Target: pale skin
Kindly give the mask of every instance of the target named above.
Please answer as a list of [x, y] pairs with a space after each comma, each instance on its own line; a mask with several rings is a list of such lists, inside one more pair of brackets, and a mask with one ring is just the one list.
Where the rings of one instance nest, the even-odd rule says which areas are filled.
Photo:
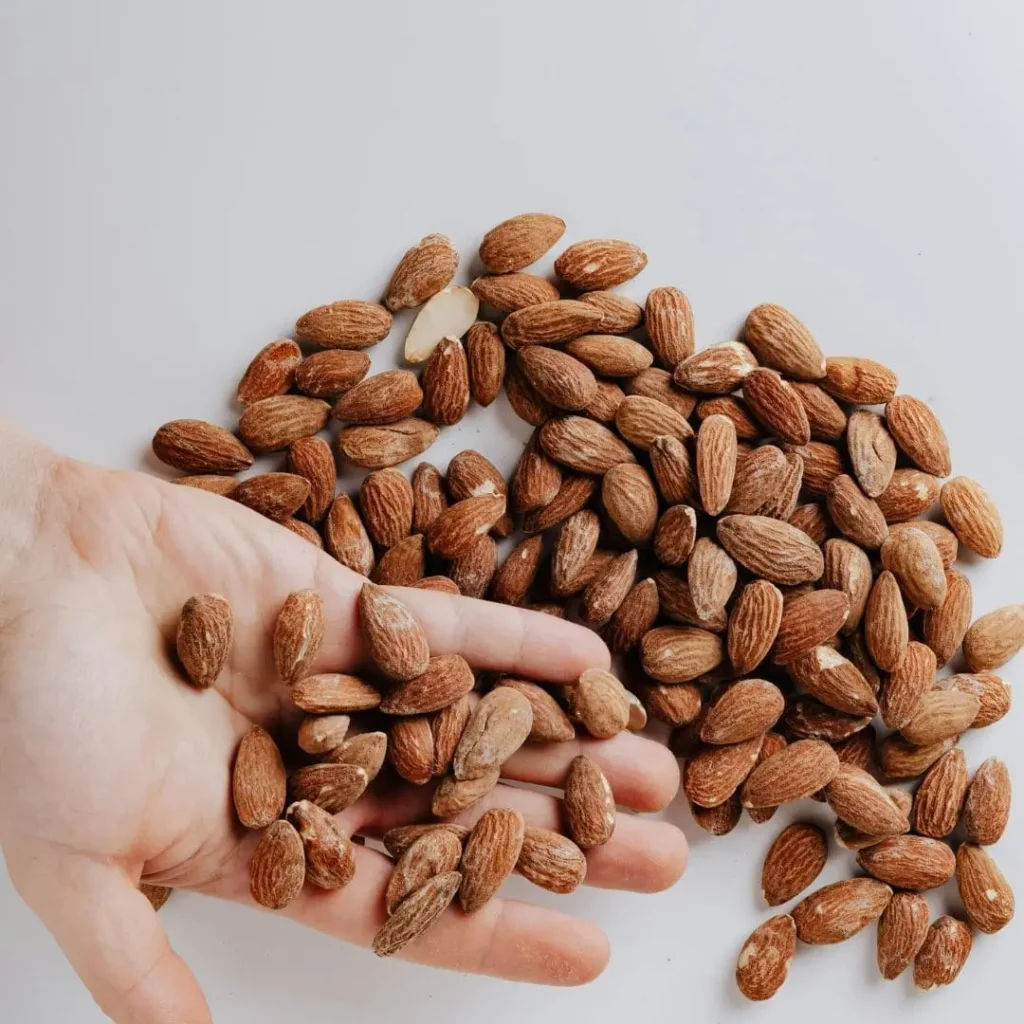
[[[317, 671], [357, 671], [364, 665], [354, 609], [361, 578], [296, 536], [229, 500], [138, 474], [104, 470], [58, 456], [0, 419], [0, 843], [14, 886], [52, 933], [101, 1008], [119, 1024], [202, 1024], [212, 1018], [190, 968], [173, 951], [157, 915], [136, 887], [140, 879], [249, 904], [248, 865], [257, 837], [238, 826], [230, 800], [230, 767], [239, 739], [253, 722], [273, 728], [294, 722], [295, 710], [273, 667], [269, 643], [276, 615], [289, 592], [310, 587], [324, 598], [329, 626]], [[572, 915], [498, 897], [472, 916], [453, 908], [400, 955], [419, 963], [531, 982], [568, 985], [587, 982], [604, 970], [609, 943], [597, 924]], [[548, 616], [436, 593], [397, 590], [424, 623], [433, 653], [460, 652], [476, 669], [503, 670], [557, 683], [570, 681], [588, 666], [608, 666], [608, 651], [595, 633]], [[602, 766], [621, 805], [642, 811], [663, 809], [678, 790], [678, 768], [670, 752], [650, 740], [624, 733], [614, 739], [522, 748], [503, 768], [506, 779], [560, 787], [570, 759], [583, 749]], [[621, 813], [611, 842], [588, 853], [588, 885], [654, 892], [674, 884], [686, 865], [686, 842], [677, 828], [663, 822]], [[340, 939], [367, 947], [384, 917], [383, 894], [391, 861], [371, 848], [358, 847], [356, 877], [335, 893], [308, 889], [280, 914]], [[200, 693], [185, 683], [170, 654], [178, 613], [189, 595], [207, 592], [224, 594], [235, 611], [235, 640], [228, 664], [213, 689]], [[383, 780], [338, 819], [348, 832], [376, 836], [395, 824], [429, 819], [430, 787], [390, 786]], [[504, 784], [461, 819], [470, 825], [486, 806], [515, 806], [533, 825], [558, 827], [557, 799]]]

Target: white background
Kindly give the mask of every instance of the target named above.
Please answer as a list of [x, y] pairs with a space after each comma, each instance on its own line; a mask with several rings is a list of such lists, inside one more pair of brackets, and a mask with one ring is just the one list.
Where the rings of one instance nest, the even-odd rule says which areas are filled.
[[[1021, 598], [1024, 551], [1020, 387], [1024, 149], [1020, 121], [1024, 6], [1006, 2], [583, 2], [217, 3], [6, 0], [0, 11], [0, 409], [61, 450], [109, 464], [140, 467], [154, 427], [177, 415], [231, 422], [230, 389], [251, 354], [311, 306], [345, 296], [377, 298], [401, 252], [427, 232], [447, 231], [463, 249], [465, 279], [482, 232], [506, 216], [533, 209], [559, 213], [569, 223], [567, 238], [625, 236], [649, 252], [649, 270], [623, 290], [640, 299], [654, 285], [678, 284], [692, 297], [701, 345], [732, 337], [752, 304], [777, 300], [799, 313], [829, 353], [877, 356], [901, 373], [904, 388], [933, 403], [952, 441], [956, 470], [981, 478], [1003, 510], [1009, 534], [1001, 562], [970, 567], [977, 611]], [[613, 962], [601, 980], [582, 990], [549, 990], [450, 975], [374, 958], [268, 916], [179, 894], [163, 913], [174, 944], [200, 975], [218, 1021], [473, 1020], [787, 1021], [825, 1014], [834, 1023], [898, 1015], [913, 1020], [1007, 1019], [1020, 982], [1020, 922], [997, 937], [982, 936], [958, 984], [941, 994], [916, 995], [907, 981], [881, 983], [873, 965], [873, 928], [842, 948], [800, 949], [786, 988], [764, 1009], [742, 1004], [731, 983], [739, 943], [766, 914], [758, 899], [759, 861], [779, 823], [706, 839], [679, 804], [670, 811], [693, 841], [691, 870], [673, 891], [653, 897], [585, 890], [558, 903], [602, 922], [613, 940]], [[100, 1018], [50, 939], [0, 878], [0, 986], [4, 1021], [87, 1024]], [[472, 445], [510, 469], [524, 432], [503, 403], [445, 434], [434, 461]], [[997, 752], [1022, 776], [1022, 712], [964, 742], [972, 765]], [[1007, 875], [1023, 885], [1022, 829], [1015, 823], [996, 852]], [[373, 354], [378, 367], [393, 361], [406, 321]], [[849, 855], [834, 855], [826, 880], [850, 871]]]

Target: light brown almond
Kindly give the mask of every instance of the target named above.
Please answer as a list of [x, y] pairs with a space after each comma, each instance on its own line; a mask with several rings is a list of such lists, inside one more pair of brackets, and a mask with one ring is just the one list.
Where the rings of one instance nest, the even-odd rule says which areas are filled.
[[885, 569], [875, 580], [865, 609], [864, 620], [864, 632], [866, 645], [876, 665], [883, 671], [893, 671], [899, 663], [906, 649], [909, 638], [909, 629], [906, 612], [897, 580], [891, 572]]
[[367, 772], [361, 766], [339, 763], [321, 763], [298, 769], [289, 777], [288, 792], [290, 802], [309, 800], [331, 814], [339, 813], [354, 803], [364, 792], [369, 780]]
[[828, 857], [828, 844], [825, 835], [819, 827], [813, 824], [800, 822], [787, 826], [774, 840], [765, 857], [762, 868], [761, 881], [762, 897], [769, 906], [778, 906], [792, 899], [813, 883], [824, 867]]
[[772, 304], [763, 304], [754, 308], [746, 318], [744, 334], [746, 341], [762, 365], [772, 368], [793, 377], [811, 380], [821, 379], [825, 374], [825, 358], [813, 337], [805, 325], [783, 307]]
[[[566, 416], [548, 421], [540, 431], [539, 438], [542, 448], [555, 461], [578, 472], [600, 475], [619, 463], [635, 462], [635, 457], [628, 447], [605, 426], [588, 418], [576, 416]], [[670, 412], [667, 407], [661, 406], [666, 412]], [[623, 407], [631, 400], [623, 401]]]
[[814, 497], [826, 496], [834, 480], [845, 472], [843, 456], [835, 445], [818, 441], [810, 441], [803, 445], [786, 445], [787, 454], [799, 456], [803, 469], [802, 486], [807, 493]]
[[931, 649], [916, 641], [911, 641], [882, 687], [880, 698], [880, 705], [883, 721], [888, 728], [901, 729], [915, 717], [921, 709], [926, 693], [931, 690], [937, 668], [936, 658]]
[[471, 714], [472, 707], [469, 695], [465, 695], [438, 711], [431, 719], [431, 730], [433, 738], [433, 755], [431, 769], [431, 774], [435, 777], [443, 776], [450, 771], [456, 748]]
[[914, 795], [913, 806], [913, 823], [915, 831], [922, 835], [938, 839], [948, 836], [955, 828], [959, 819], [968, 784], [967, 762], [964, 752], [958, 748], [954, 748], [940, 758], [928, 771]]
[[288, 468], [290, 473], [307, 480], [309, 484], [309, 494], [301, 509], [301, 514], [312, 523], [318, 523], [324, 518], [334, 498], [337, 479], [337, 468], [330, 444], [322, 438], [314, 436], [297, 440], [288, 448]]
[[449, 507], [438, 516], [429, 529], [427, 534], [430, 550], [440, 557], [452, 559], [468, 553], [479, 538], [488, 533], [505, 513], [506, 499], [503, 494], [484, 494], [477, 497], [466, 498]]
[[478, 537], [467, 551], [453, 560], [449, 568], [449, 576], [457, 585], [461, 596], [482, 599], [487, 592], [497, 571], [498, 557], [496, 542], [491, 536], [485, 534]]
[[806, 445], [810, 440], [810, 426], [804, 406], [790, 384], [777, 371], [764, 368], [757, 368], [749, 373], [742, 381], [744, 398], [752, 414], [765, 428], [767, 432], [785, 442], [798, 445]]
[[930, 536], [938, 549], [943, 563], [944, 568], [948, 569], [957, 558], [959, 546], [956, 536], [953, 532], [943, 525], [926, 520], [918, 520], [913, 522], [895, 523], [890, 526], [889, 534], [897, 534], [901, 531], [909, 529], [915, 529], [924, 531]]
[[674, 367], [673, 383], [686, 390], [709, 394], [726, 395], [742, 385], [750, 374], [757, 368], [757, 360], [749, 348], [738, 342], [726, 342], [702, 350], [685, 358]]
[[471, 395], [478, 404], [485, 407], [493, 403], [501, 390], [506, 368], [505, 348], [502, 342], [497, 328], [493, 323], [478, 321], [470, 327], [466, 340], [466, 351]]
[[433, 795], [431, 809], [434, 817], [445, 818], [455, 816], [477, 803], [491, 792], [498, 783], [500, 776], [500, 768], [494, 768], [478, 778], [459, 781], [453, 774], [445, 776]]
[[934, 413], [926, 403], [910, 395], [897, 395], [887, 403], [885, 413], [889, 430], [899, 448], [907, 458], [923, 471], [937, 477], [948, 477], [952, 468], [948, 443], [942, 427]]
[[481, 243], [479, 252], [481, 261], [492, 274], [503, 274], [521, 270], [540, 259], [563, 236], [566, 224], [560, 217], [542, 213], [525, 213], [505, 220], [487, 232]]
[[736, 565], [727, 553], [709, 537], [702, 537], [697, 541], [689, 558], [687, 578], [690, 594], [699, 624], [711, 624], [724, 619], [726, 606], [736, 585], [737, 577]]
[[610, 334], [587, 334], [569, 342], [565, 350], [601, 377], [630, 378], [650, 367], [653, 361], [653, 354], [642, 345], [629, 339]]
[[911, 521], [925, 515], [939, 498], [940, 484], [936, 478], [919, 470], [910, 468], [899, 468], [894, 471], [887, 486], [875, 499], [887, 522], [891, 524]]
[[368, 782], [372, 782], [382, 768], [387, 752], [387, 734], [382, 731], [361, 733], [347, 739], [339, 746], [329, 752], [326, 759], [330, 763], [346, 764], [360, 767], [366, 772]]
[[371, 538], [380, 546], [390, 548], [408, 536], [412, 529], [414, 497], [411, 485], [403, 473], [393, 467], [370, 473], [362, 483], [359, 496], [360, 506], [363, 521]]
[[187, 473], [212, 474], [233, 474], [252, 466], [253, 457], [249, 450], [232, 434], [223, 428], [201, 420], [189, 419], [179, 419], [165, 424], [158, 429], [152, 441], [152, 450], [158, 459], [168, 465]]
[[860, 547], [846, 539], [834, 538], [824, 542], [824, 572], [821, 584], [827, 588], [844, 591], [849, 603], [849, 614], [840, 629], [843, 634], [853, 633], [860, 626], [873, 582], [873, 577], [870, 559]]
[[388, 310], [378, 304], [359, 300], [343, 300], [314, 308], [301, 316], [296, 322], [295, 333], [300, 340], [310, 342], [324, 348], [361, 349], [373, 346], [386, 337], [391, 330], [392, 318]]
[[799, 502], [802, 486], [804, 463], [800, 456], [792, 452], [786, 452], [786, 459], [788, 466], [788, 472], [780, 489], [764, 511], [766, 516], [788, 521], [795, 511]]
[[973, 694], [978, 697], [980, 704], [978, 713], [971, 724], [971, 728], [982, 728], [1001, 720], [1009, 711], [1012, 704], [1012, 693], [1009, 685], [1001, 677], [989, 672], [960, 674], [944, 677], [935, 681], [935, 688], [942, 690], [953, 690]]
[[574, 891], [585, 880], [587, 863], [584, 854], [572, 840], [549, 829], [526, 827], [516, 869], [533, 883], [552, 892], [564, 894]]
[[534, 682], [513, 677], [502, 677], [495, 685], [511, 687], [516, 690], [528, 700], [533, 710], [532, 726], [528, 739], [533, 742], [549, 743], [558, 742], [567, 742], [575, 738], [575, 729], [570, 719], [547, 690]]
[[616, 557], [587, 585], [580, 608], [581, 619], [588, 624], [597, 624], [605, 621], [616, 611], [625, 599], [635, 581], [638, 559], [638, 551], [634, 549]]
[[984, 615], [972, 624], [965, 635], [963, 643], [964, 657], [971, 672], [980, 672], [999, 668], [1016, 655], [1024, 644], [1024, 604], [1008, 605]]
[[231, 607], [223, 596], [213, 594], [192, 596], [183, 606], [176, 635], [176, 650], [179, 661], [193, 685], [200, 689], [207, 689], [215, 683], [226, 663], [231, 652], [234, 628]]
[[891, 480], [896, 464], [897, 453], [895, 444], [887, 429], [882, 417], [868, 410], [857, 410], [850, 416], [847, 431], [847, 444], [854, 476], [864, 493], [872, 498], [876, 498], [885, 491]]
[[876, 503], [863, 492], [853, 478], [844, 474], [835, 478], [829, 487], [827, 495], [827, 505], [830, 516], [840, 531], [851, 540], [863, 548], [870, 551], [880, 547], [888, 535], [888, 526], [882, 513]]
[[597, 387], [594, 396], [584, 409], [587, 416], [605, 424], [613, 423], [618, 409], [626, 395], [619, 386], [613, 382], [598, 379], [596, 383]]
[[640, 696], [646, 710], [651, 717], [673, 726], [683, 726], [696, 721], [702, 711], [702, 696], [699, 687], [690, 683], [661, 685], [655, 684], [646, 684], [641, 687]]
[[469, 827], [449, 822], [442, 822], [396, 826], [383, 834], [382, 841], [388, 854], [395, 858], [400, 858], [413, 843], [423, 835], [435, 831], [443, 830], [451, 832], [462, 843], [469, 834]]
[[944, 516], [961, 544], [983, 557], [990, 558], [998, 557], [1002, 550], [1004, 530], [1000, 513], [985, 490], [973, 479], [966, 477], [957, 477], [945, 482], [940, 493], [940, 501]]
[[295, 381], [296, 371], [302, 361], [302, 351], [292, 339], [284, 338], [269, 342], [252, 360], [240, 381], [236, 393], [236, 400], [243, 406], [268, 397], [285, 394]]
[[940, 605], [924, 613], [921, 626], [922, 638], [936, 655], [938, 666], [945, 665], [958, 651], [968, 630], [973, 612], [973, 600], [971, 584], [966, 576], [954, 569], [948, 569], [945, 574], [946, 586], [946, 597]]
[[507, 314], [523, 308], [545, 302], [557, 301], [560, 297], [557, 288], [547, 280], [533, 274], [516, 272], [505, 274], [487, 275], [476, 278], [471, 285], [471, 289], [481, 303], [485, 304], [501, 314]]
[[347, 714], [376, 708], [381, 703], [381, 694], [373, 687], [358, 677], [344, 674], [326, 673], [298, 679], [291, 688], [290, 695], [297, 707], [312, 714]]
[[316, 805], [307, 801], [299, 801], [288, 807], [287, 818], [302, 838], [306, 862], [306, 880], [319, 888], [330, 890], [344, 887], [355, 875], [354, 845], [340, 827], [334, 817]]
[[714, 669], [722, 662], [724, 654], [722, 640], [713, 633], [704, 630], [678, 626], [662, 626], [649, 631], [641, 640], [641, 658], [644, 671], [655, 680], [666, 683], [680, 683], [694, 679]]
[[543, 549], [542, 537], [530, 537], [519, 543], [508, 555], [495, 574], [491, 592], [491, 599], [500, 603], [518, 605], [523, 603], [536, 578]]
[[634, 463], [622, 463], [611, 468], [603, 477], [601, 491], [602, 503], [611, 520], [626, 541], [634, 545], [646, 545], [653, 535], [658, 516], [658, 498], [649, 475], [644, 468]]
[[466, 839], [461, 861], [462, 881], [459, 891], [459, 898], [463, 910], [468, 913], [478, 910], [492, 898], [516, 866], [524, 840], [525, 822], [520, 812], [506, 808], [491, 808], [482, 815]]
[[602, 312], [594, 306], [575, 300], [556, 300], [526, 306], [510, 313], [502, 324], [502, 336], [506, 344], [513, 349], [534, 344], [559, 344], [598, 329], [603, 317]]
[[[725, 513], [754, 515], [763, 514], [772, 507], [775, 499], [785, 484], [789, 471], [789, 465], [783, 452], [774, 446], [766, 445], [755, 449], [736, 466], [731, 492], [724, 509]], [[698, 475], [700, 478], [699, 451], [698, 447]]]
[[878, 760], [883, 775], [894, 780], [911, 779], [919, 776], [955, 745], [955, 739], [949, 739], [922, 746], [914, 745], [898, 734], [894, 733], [886, 737], [878, 746]]
[[857, 357], [831, 357], [826, 360], [825, 378], [820, 382], [823, 389], [840, 401], [865, 405], [880, 405], [889, 402], [895, 394], [898, 383], [897, 375], [881, 364], [869, 359]]
[[632, 243], [614, 239], [593, 239], [575, 243], [565, 250], [555, 261], [554, 268], [558, 277], [580, 291], [602, 290], [612, 288], [636, 276], [647, 265], [647, 255]]
[[411, 716], [397, 719], [389, 727], [388, 757], [400, 777], [416, 785], [423, 785], [432, 778], [435, 761], [435, 746], [431, 720], [428, 716]]
[[422, 714], [439, 710], [455, 702], [474, 688], [475, 677], [468, 663], [459, 655], [450, 654], [431, 657], [424, 672], [398, 685], [385, 697], [379, 709], [386, 714], [401, 715]]
[[690, 803], [691, 814], [696, 824], [703, 829], [713, 835], [719, 836], [728, 834], [736, 827], [742, 815], [742, 807], [739, 800], [738, 793], [733, 793], [728, 800], [714, 807], [706, 808]]
[[754, 580], [743, 587], [730, 615], [727, 643], [729, 660], [734, 671], [741, 675], [751, 672], [764, 660], [774, 643], [781, 624], [783, 612], [783, 597], [777, 587], [765, 580]]
[[661, 435], [654, 438], [649, 447], [651, 466], [662, 498], [669, 504], [693, 504], [698, 497], [698, 485], [690, 456], [683, 441], [671, 435]]
[[422, 453], [435, 441], [439, 433], [439, 427], [422, 419], [408, 418], [390, 424], [378, 426], [351, 426], [342, 431], [336, 439], [337, 450], [341, 458], [360, 468], [369, 469], [381, 469], [397, 465]]
[[709, 515], [718, 515], [728, 504], [736, 471], [737, 440], [735, 427], [731, 420], [723, 416], [712, 416], [702, 423], [696, 440], [696, 469], [702, 505]]
[[906, 599], [916, 606], [928, 610], [937, 609], [945, 600], [947, 591], [946, 576], [941, 556], [934, 542], [926, 532], [911, 527], [900, 531], [892, 537], [887, 538], [880, 549], [883, 566], [894, 574]]
[[930, 990], [938, 986], [951, 984], [956, 979], [963, 967], [972, 948], [972, 934], [968, 925], [950, 916], [943, 916], [936, 920], [929, 929], [924, 942], [915, 960], [913, 974], [915, 986], [922, 990]]
[[882, 915], [892, 896], [892, 889], [873, 879], [853, 878], [824, 886], [807, 897], [792, 910], [799, 939], [807, 944], [832, 944], [845, 941]]
[[[615, 424], [622, 437], [631, 444], [643, 450], [648, 450], [657, 438], [668, 435], [682, 441], [694, 435], [688, 422], [672, 408], [655, 399], [637, 395], [630, 395], [625, 398], [617, 410]], [[619, 457], [618, 462], [632, 460]]]
[[965, 833], [969, 841], [976, 844], [989, 845], [996, 843], [1002, 836], [1009, 818], [1012, 794], [1011, 780], [1006, 764], [998, 758], [990, 757], [979, 766], [967, 790], [963, 811], [963, 821]]
[[234, 764], [232, 782], [234, 806], [240, 822], [246, 827], [252, 829], [266, 828], [279, 817], [284, 809], [287, 786], [287, 777], [280, 751], [271, 736], [262, 728], [254, 725], [242, 738]]
[[694, 325], [691, 305], [685, 294], [676, 287], [659, 287], [648, 293], [644, 314], [645, 324], [651, 344], [660, 365], [670, 370], [694, 353]]
[[339, 746], [344, 742], [350, 723], [349, 715], [337, 714], [335, 715], [309, 715], [302, 719], [298, 729], [297, 739], [300, 749], [307, 753], [314, 754], [326, 753]]
[[455, 777], [460, 780], [479, 778], [500, 767], [527, 740], [532, 728], [532, 708], [530, 703], [519, 691], [506, 687], [498, 687], [482, 698], [473, 711], [455, 751], [453, 765]]
[[571, 761], [566, 779], [564, 804], [571, 836], [581, 848], [588, 849], [607, 843], [614, 831], [616, 811], [612, 790], [600, 768], [587, 755], [578, 755]]
[[298, 896], [304, 884], [306, 871], [303, 842], [295, 828], [288, 821], [278, 820], [272, 823], [263, 834], [254, 852], [250, 867], [249, 879], [251, 896], [257, 904], [271, 910], [281, 910]]
[[756, 575], [778, 585], [794, 585], [819, 579], [824, 572], [824, 559], [820, 548], [803, 532], [785, 522], [764, 516], [729, 515], [718, 519], [717, 536], [720, 543], [735, 560]]
[[829, 640], [837, 634], [849, 614], [849, 603], [846, 594], [839, 590], [822, 589], [794, 598], [785, 604], [773, 654], [773, 660], [778, 664], [789, 663]]
[[805, 690], [824, 704], [841, 712], [855, 716], [874, 715], [879, 707], [869, 684], [856, 666], [832, 648], [827, 646], [817, 646], [790, 662], [788, 667], [797, 683]]
[[807, 416], [813, 439], [834, 442], [840, 440], [846, 430], [847, 420], [846, 414], [830, 395], [818, 385], [813, 383], [796, 381], [791, 384], [803, 404]]
[[596, 739], [608, 739], [628, 728], [630, 711], [625, 689], [617, 678], [609, 672], [598, 669], [589, 669], [580, 676], [574, 692], [573, 707], [576, 717]]
[[914, 960], [923, 945], [929, 929], [930, 910], [926, 899], [917, 893], [898, 892], [894, 895], [878, 922], [876, 958], [881, 976], [890, 981], [899, 976]]
[[899, 810], [879, 783], [866, 770], [850, 764], [841, 764], [839, 772], [826, 788], [826, 798], [830, 807], [840, 819], [865, 834], [880, 837], [899, 835], [908, 831], [910, 826], [906, 815]]
[[914, 891], [922, 891], [941, 886], [953, 877], [957, 861], [950, 847], [938, 840], [914, 835], [899, 835], [887, 838], [878, 843], [859, 852], [857, 859], [859, 865], [872, 876], [896, 888]]
[[295, 441], [314, 435], [324, 428], [330, 415], [330, 404], [317, 399], [294, 395], [281, 395], [260, 400], [247, 406], [239, 419], [239, 432], [243, 440], [251, 451], [261, 453], [285, 449]]
[[785, 982], [796, 945], [796, 928], [793, 918], [785, 913], [770, 919], [758, 927], [746, 940], [739, 955], [735, 975], [738, 988], [745, 997], [753, 1001], [763, 1001], [771, 998]]
[[375, 954], [382, 957], [393, 955], [427, 930], [452, 902], [461, 885], [462, 875], [456, 871], [435, 876], [405, 899], [396, 909], [374, 936], [373, 947]]
[[917, 711], [911, 719], [899, 728], [904, 738], [920, 746], [924, 746], [954, 737], [970, 726], [977, 714], [980, 706], [980, 699], [975, 694], [951, 690], [945, 691], [936, 689], [925, 693]]
[[301, 392], [311, 397], [330, 400], [346, 392], [362, 381], [370, 369], [371, 361], [365, 352], [339, 349], [333, 349], [312, 354], [301, 362], [295, 374], [295, 384]]
[[520, 351], [517, 359], [520, 370], [542, 397], [557, 408], [572, 411], [583, 411], [597, 392], [597, 381], [589, 367], [567, 352], [542, 346], [531, 346]]
[[832, 747], [824, 741], [803, 739], [788, 745], [758, 765], [746, 780], [741, 795], [743, 806], [749, 808], [772, 807], [804, 798], [828, 785], [838, 772], [840, 765], [839, 759]]
[[653, 626], [660, 608], [657, 586], [653, 578], [647, 578], [635, 584], [623, 600], [601, 633], [611, 652], [615, 654], [622, 654], [634, 649], [643, 637]]
[[541, 508], [553, 501], [557, 495], [562, 483], [562, 474], [557, 464], [549, 458], [540, 446], [536, 431], [526, 446], [515, 471], [510, 488], [512, 510], [517, 513], [528, 512]]
[[309, 673], [319, 653], [324, 637], [326, 626], [322, 599], [312, 590], [302, 590], [288, 596], [276, 621], [273, 639], [273, 654], [278, 673], [284, 682], [291, 683]]
[[324, 540], [327, 551], [337, 560], [354, 571], [365, 576], [369, 575], [375, 565], [373, 547], [362, 521], [350, 497], [346, 494], [339, 494], [332, 503], [324, 522]]
[[670, 407], [684, 418], [689, 418], [696, 405], [696, 399], [674, 383], [672, 374], [667, 370], [651, 367], [624, 382], [624, 389], [627, 395], [638, 395], [657, 399]]
[[738, 743], [761, 736], [777, 722], [784, 711], [785, 701], [781, 691], [773, 683], [759, 679], [744, 679], [730, 686], [711, 706], [702, 724], [700, 735], [703, 742], [717, 745]]
[[683, 790], [690, 801], [700, 807], [715, 807], [725, 802], [734, 794], [754, 769], [763, 741], [763, 734], [751, 739], [733, 744], [704, 746], [697, 754], [686, 762]]
[[451, 240], [444, 234], [430, 234], [421, 239], [417, 244], [405, 252], [393, 273], [386, 291], [385, 304], [392, 312], [420, 305], [446, 287], [454, 277], [459, 263], [459, 254]]
[[570, 516], [562, 527], [553, 547], [551, 561], [551, 581], [552, 591], [555, 596], [566, 596], [581, 588], [580, 578], [588, 561], [595, 551], [600, 532], [600, 522], [595, 512], [584, 509]]
[[555, 411], [536, 391], [522, 373], [515, 361], [509, 361], [506, 366], [504, 385], [509, 404], [515, 414], [524, 421], [534, 427], [542, 426], [555, 415]]
[[714, 415], [723, 415], [733, 423], [739, 440], [748, 441], [758, 440], [761, 436], [761, 428], [753, 418], [743, 400], [731, 395], [727, 395], [701, 400], [696, 407], [696, 415], [701, 422]]
[[695, 543], [697, 524], [696, 511], [688, 505], [679, 504], [668, 507], [658, 521], [654, 536], [654, 553], [660, 563], [670, 566], [681, 566], [689, 558]]
[[239, 483], [232, 493], [232, 499], [260, 514], [272, 519], [279, 521], [292, 517], [307, 501], [311, 492], [310, 482], [303, 477], [289, 473], [275, 473], [257, 475]]
[[358, 600], [358, 613], [361, 638], [375, 667], [389, 678], [400, 682], [412, 679], [427, 671], [430, 659], [429, 645], [422, 625], [408, 608], [377, 585], [368, 581], [362, 585]]
[[385, 908], [390, 917], [395, 912], [403, 900], [436, 876], [453, 871], [458, 867], [463, 853], [463, 842], [457, 835], [445, 829], [438, 829], [424, 833], [407, 848], [394, 867], [385, 891]]

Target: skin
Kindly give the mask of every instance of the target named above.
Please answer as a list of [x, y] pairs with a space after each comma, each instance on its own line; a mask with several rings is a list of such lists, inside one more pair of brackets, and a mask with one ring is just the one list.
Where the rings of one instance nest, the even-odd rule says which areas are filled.
[[[15, 888], [48, 927], [104, 1012], [118, 1022], [203, 1024], [211, 1019], [204, 997], [187, 965], [173, 952], [156, 913], [135, 887], [140, 879], [250, 904], [247, 867], [258, 836], [238, 826], [230, 798], [230, 767], [239, 740], [253, 722], [277, 731], [293, 728], [298, 716], [273, 668], [269, 642], [277, 613], [289, 592], [312, 587], [325, 599], [328, 634], [315, 671], [356, 671], [365, 666], [354, 611], [362, 578], [274, 523], [227, 499], [136, 474], [105, 470], [60, 457], [0, 420], [0, 844]], [[564, 985], [586, 983], [604, 970], [608, 941], [597, 924], [518, 901], [495, 899], [471, 916], [453, 908], [400, 955], [421, 963], [517, 980]], [[572, 682], [586, 667], [608, 667], [608, 651], [595, 633], [546, 615], [418, 590], [396, 590], [426, 627], [433, 653], [460, 652], [476, 669], [501, 670], [552, 682]], [[521, 749], [504, 768], [507, 779], [559, 787], [572, 757], [584, 750], [603, 767], [620, 804], [642, 811], [659, 811], [674, 797], [679, 781], [676, 761], [662, 746], [629, 733], [611, 739]], [[668, 823], [622, 814], [611, 842], [588, 852], [588, 885], [648, 892], [670, 887], [685, 869], [686, 841]], [[280, 914], [340, 939], [367, 946], [385, 917], [383, 895], [392, 862], [372, 849], [358, 847], [356, 879], [331, 894], [308, 889]], [[184, 682], [170, 655], [181, 605], [193, 593], [222, 593], [234, 608], [235, 638], [229, 662], [213, 689], [200, 693]], [[348, 832], [374, 836], [401, 822], [429, 820], [430, 787], [396, 786], [385, 774], [339, 821]], [[559, 827], [559, 802], [550, 796], [502, 785], [461, 819], [470, 824], [488, 805], [515, 806], [535, 826]]]

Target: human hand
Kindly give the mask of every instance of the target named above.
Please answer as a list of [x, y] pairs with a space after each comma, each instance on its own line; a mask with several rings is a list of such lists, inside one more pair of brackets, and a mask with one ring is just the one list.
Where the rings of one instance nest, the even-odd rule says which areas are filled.
[[[203, 995], [187, 966], [171, 949], [155, 913], [136, 887], [140, 879], [251, 904], [247, 869], [258, 836], [239, 827], [231, 802], [230, 766], [240, 738], [254, 722], [270, 728], [296, 714], [270, 657], [270, 639], [277, 613], [289, 592], [310, 587], [323, 597], [329, 630], [314, 671], [356, 671], [364, 660], [356, 626], [355, 600], [363, 579], [294, 535], [232, 501], [136, 474], [109, 471], [62, 459], [0, 423], [0, 843], [15, 887], [51, 931], [103, 1010], [118, 1022], [197, 1024], [211, 1019]], [[605, 935], [589, 921], [515, 901], [496, 899], [471, 916], [452, 909], [402, 954], [427, 964], [533, 982], [576, 985], [600, 974], [608, 955]], [[402, 599], [424, 623], [433, 653], [461, 653], [475, 669], [503, 670], [550, 682], [571, 682], [586, 667], [608, 665], [608, 652], [595, 633], [546, 615], [432, 592], [402, 590]], [[643, 812], [662, 809], [679, 786], [676, 761], [664, 747], [630, 733], [611, 739], [522, 748], [503, 768], [506, 779], [560, 787], [571, 758], [584, 749], [606, 773], [619, 803]], [[674, 884], [686, 862], [683, 834], [667, 823], [621, 814], [611, 842], [587, 852], [589, 884], [650, 892]], [[368, 946], [384, 918], [383, 897], [391, 862], [370, 848], [356, 847], [356, 878], [342, 890], [304, 892], [281, 913], [338, 938]], [[214, 688], [200, 693], [184, 683], [169, 653], [182, 603], [194, 593], [221, 592], [234, 608], [235, 637], [230, 660]], [[428, 818], [430, 791], [375, 787], [338, 818], [346, 832], [377, 835], [394, 825]], [[488, 806], [516, 806], [533, 826], [557, 826], [557, 799], [503, 784], [460, 819], [470, 823]]]

